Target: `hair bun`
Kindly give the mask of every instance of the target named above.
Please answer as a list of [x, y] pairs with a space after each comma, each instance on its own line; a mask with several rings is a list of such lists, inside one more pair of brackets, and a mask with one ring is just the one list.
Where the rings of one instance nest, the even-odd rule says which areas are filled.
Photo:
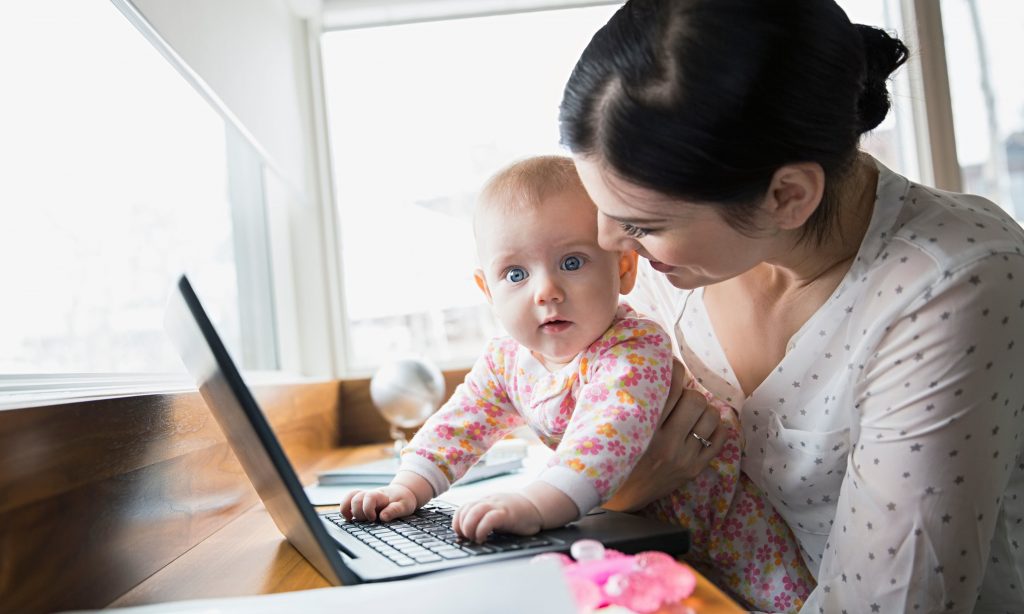
[[861, 134], [870, 130], [882, 123], [890, 108], [890, 101], [886, 81], [895, 70], [905, 63], [909, 55], [909, 50], [903, 42], [879, 28], [856, 23], [855, 27], [862, 38], [865, 60], [865, 70], [861, 93], [858, 99], [857, 109]]

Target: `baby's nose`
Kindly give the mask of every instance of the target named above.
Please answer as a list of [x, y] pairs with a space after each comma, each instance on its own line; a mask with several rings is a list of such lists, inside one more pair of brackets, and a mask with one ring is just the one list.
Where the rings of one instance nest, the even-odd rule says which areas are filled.
[[537, 280], [537, 284], [535, 292], [535, 303], [539, 305], [543, 305], [551, 303], [560, 303], [564, 301], [564, 292], [560, 285], [550, 276], [545, 276]]

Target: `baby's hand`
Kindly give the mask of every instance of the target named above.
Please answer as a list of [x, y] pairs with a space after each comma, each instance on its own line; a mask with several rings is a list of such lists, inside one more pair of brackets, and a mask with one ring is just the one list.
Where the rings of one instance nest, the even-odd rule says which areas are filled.
[[377, 521], [378, 515], [382, 523], [412, 514], [417, 506], [417, 500], [415, 495], [408, 487], [394, 484], [372, 490], [357, 490], [351, 491], [344, 496], [340, 504], [340, 513], [348, 520], [360, 520]]
[[481, 543], [485, 541], [491, 532], [497, 530], [520, 535], [532, 535], [543, 529], [543, 519], [537, 507], [523, 495], [512, 493], [498, 493], [460, 507], [453, 518], [452, 528], [460, 537]]

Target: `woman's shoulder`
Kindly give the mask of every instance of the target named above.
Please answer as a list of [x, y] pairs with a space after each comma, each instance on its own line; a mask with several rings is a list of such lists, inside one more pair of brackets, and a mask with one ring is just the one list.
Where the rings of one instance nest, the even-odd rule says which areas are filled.
[[871, 225], [851, 270], [849, 290], [858, 296], [885, 297], [888, 303], [908, 301], [961, 273], [986, 266], [986, 262], [995, 259], [1018, 258], [1024, 255], [1024, 231], [1011, 215], [992, 202], [980, 196], [950, 192], [915, 183], [879, 165], [880, 171], [876, 202]]
[[965, 266], [993, 255], [1004, 254], [1024, 254], [1024, 231], [1008, 212], [986, 198], [970, 194], [949, 192], [907, 181], [903, 193], [896, 195], [901, 206], [892, 231], [891, 249], [917, 251], [930, 258], [945, 271]]

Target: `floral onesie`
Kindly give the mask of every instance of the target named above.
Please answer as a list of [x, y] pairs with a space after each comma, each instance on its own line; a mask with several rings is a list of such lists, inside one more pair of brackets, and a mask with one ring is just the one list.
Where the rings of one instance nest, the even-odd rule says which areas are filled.
[[[609, 499], [628, 476], [652, 438], [669, 391], [673, 361], [671, 340], [661, 327], [622, 304], [607, 332], [561, 369], [550, 373], [528, 350], [509, 337], [494, 339], [447, 403], [428, 420], [402, 452], [402, 469], [417, 473], [429, 482], [438, 497], [496, 442], [519, 426], [528, 425], [555, 453], [537, 479], [562, 491], [578, 506], [580, 516]], [[716, 569], [732, 570], [720, 579], [740, 598], [761, 609], [778, 609], [777, 604], [800, 604], [813, 585], [800, 560], [787, 526], [756, 488], [739, 473], [739, 448], [734, 420], [725, 419], [732, 431], [727, 447], [699, 477], [646, 509], [645, 513], [692, 529], [693, 544], [689, 558], [698, 563], [714, 560]], [[734, 555], [738, 548], [755, 549], [765, 555], [754, 569], [729, 569], [728, 563], [748, 558]], [[755, 586], [761, 574], [771, 574], [771, 587], [785, 587], [770, 595]], [[698, 384], [688, 375], [687, 387], [698, 388]], [[724, 416], [729, 406], [717, 406]]]

